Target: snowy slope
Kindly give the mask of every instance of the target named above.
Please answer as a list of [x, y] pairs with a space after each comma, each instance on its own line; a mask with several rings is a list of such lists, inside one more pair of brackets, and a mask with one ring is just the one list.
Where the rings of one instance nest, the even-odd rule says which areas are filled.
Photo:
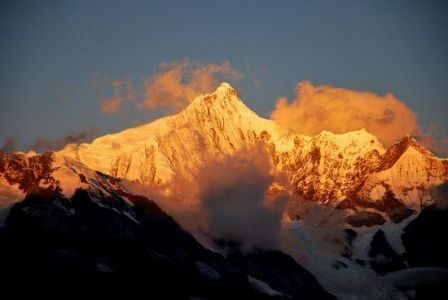
[[107, 135], [94, 140], [91, 144], [69, 145], [63, 150], [64, 154], [80, 161], [93, 169], [98, 170], [113, 176], [134, 180], [147, 184], [160, 184], [168, 182], [175, 172], [187, 172], [201, 161], [203, 156], [228, 154], [244, 146], [252, 143], [261, 136], [274, 139], [279, 146], [287, 147], [289, 135], [272, 121], [260, 118], [239, 99], [235, 90], [228, 83], [224, 83], [213, 93], [204, 95], [197, 98], [183, 111], [176, 115], [163, 118], [151, 123], [133, 128], [114, 134]]
[[[265, 143], [271, 156], [276, 171], [286, 174], [287, 182], [279, 184], [275, 190], [291, 193], [303, 199], [347, 209], [353, 213], [365, 210], [379, 214], [379, 218], [390, 218], [400, 221], [432, 201], [430, 189], [448, 181], [448, 160], [435, 157], [410, 137], [405, 137], [387, 150], [376, 137], [363, 129], [342, 134], [335, 134], [325, 131], [313, 137], [294, 134], [282, 128], [273, 121], [259, 117], [242, 102], [237, 93], [229, 84], [223, 83], [212, 93], [197, 97], [191, 104], [178, 114], [160, 119], [153, 122], [97, 138], [91, 144], [70, 144], [60, 151], [53, 154], [53, 177], [60, 182], [61, 188], [71, 196], [75, 187], [83, 184], [71, 170], [81, 167], [85, 170], [98, 171], [110, 176], [151, 186], [160, 185], [170, 186], [173, 176], [179, 174], [188, 178], [206, 159], [234, 153], [244, 147], [253, 145], [261, 141]], [[23, 191], [14, 180], [5, 181], [6, 176], [0, 176], [1, 195], [18, 199]], [[24, 154], [31, 163], [36, 153]], [[294, 219], [295, 210], [289, 212]], [[43, 176], [41, 184], [47, 184]]]
[[[336, 135], [326, 130], [313, 137], [291, 133], [272, 121], [259, 117], [242, 102], [237, 93], [229, 84], [223, 83], [215, 92], [198, 97], [180, 113], [116, 133], [103, 136], [88, 144], [70, 144], [58, 152], [0, 154], [0, 210], [22, 199], [36, 187], [57, 189], [67, 198], [71, 198], [79, 187], [88, 191], [90, 201], [99, 207], [109, 209], [135, 223], [137, 219], [132, 212], [131, 193], [126, 189], [133, 184], [144, 190], [147, 186], [164, 186], [173, 188], [175, 175], [189, 176], [208, 159], [221, 157], [260, 143], [266, 146], [273, 162], [273, 172], [285, 175], [286, 181], [278, 182], [270, 192], [287, 194], [291, 196], [285, 210], [284, 231], [297, 239], [284, 248], [320, 278], [327, 289], [344, 299], [358, 298], [368, 288], [376, 298], [402, 296], [396, 290], [384, 284], [373, 270], [358, 263], [353, 259], [366, 261], [372, 237], [381, 228], [393, 247], [401, 255], [403, 246], [400, 237], [404, 226], [413, 219], [420, 210], [433, 202], [432, 189], [448, 182], [448, 159], [437, 158], [411, 137], [404, 137], [387, 150], [375, 136], [363, 129]], [[333, 238], [347, 228], [355, 230], [359, 236], [351, 246], [352, 258], [341, 257], [341, 246], [346, 244], [345, 237]], [[304, 203], [325, 207], [330, 212], [321, 223], [303, 209]], [[256, 278], [250, 281], [264, 291], [275, 292]], [[327, 223], [333, 213], [341, 216], [337, 223]], [[330, 232], [330, 238], [321, 232]], [[0, 224], [4, 214], [0, 213]]]

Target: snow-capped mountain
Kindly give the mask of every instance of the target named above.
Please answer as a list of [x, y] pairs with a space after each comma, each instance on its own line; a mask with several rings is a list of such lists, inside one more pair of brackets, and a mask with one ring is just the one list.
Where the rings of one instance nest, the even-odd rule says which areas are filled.
[[283, 137], [288, 138], [287, 132], [283, 130], [273, 122], [259, 117], [252, 111], [239, 99], [235, 90], [228, 83], [223, 83], [215, 92], [197, 98], [179, 114], [163, 118], [148, 124], [125, 130], [119, 133], [106, 135], [95, 140], [90, 144], [72, 145], [67, 146], [62, 152], [80, 161], [93, 169], [118, 177], [138, 181], [145, 184], [160, 184], [169, 182], [174, 173], [189, 171], [202, 161], [204, 155], [220, 155], [233, 152], [245, 145], [249, 145], [262, 135], [272, 135], [278, 141]]
[[47, 151], [44, 155], [30, 154], [2, 155], [0, 159], [3, 177], [20, 191], [27, 192], [7, 212], [0, 224], [0, 261], [2, 268], [3, 292], [21, 296], [30, 294], [60, 297], [64, 293], [94, 293], [111, 296], [140, 297], [145, 294], [162, 299], [227, 299], [231, 298], [256, 299], [336, 299], [319, 284], [315, 277], [288, 255], [276, 250], [256, 250], [248, 254], [237, 251], [231, 255], [224, 255], [203, 246], [188, 232], [181, 228], [175, 220], [160, 209], [156, 203], [145, 197], [131, 194], [125, 189], [120, 180], [97, 171], [93, 171], [77, 162]]
[[277, 171], [286, 173], [289, 179], [287, 186], [281, 187], [309, 200], [354, 210], [365, 208], [400, 221], [414, 211], [418, 211], [422, 205], [431, 203], [430, 187], [439, 185], [448, 180], [448, 161], [437, 158], [410, 137], [405, 137], [387, 150], [377, 138], [363, 129], [343, 134], [334, 134], [325, 131], [314, 137], [294, 134], [282, 128], [272, 121], [259, 117], [242, 102], [237, 93], [229, 84], [224, 83], [214, 92], [197, 98], [179, 114], [164, 118], [148, 124], [98, 138], [90, 144], [69, 145], [59, 153], [79, 161], [91, 168], [113, 176], [151, 185], [168, 183], [175, 173], [188, 174], [203, 162], [204, 158], [229, 154], [262, 140], [267, 146]]
[[[313, 278], [287, 255], [262, 251], [242, 257], [237, 253], [218, 259], [208, 250], [183, 231], [150, 200], [136, 194], [135, 186], [150, 190], [165, 191], [175, 188], [177, 176], [182, 176], [190, 183], [195, 181], [195, 171], [210, 159], [228, 158], [242, 150], [265, 148], [274, 180], [267, 196], [288, 195], [282, 230], [298, 239], [280, 249], [290, 254], [316, 276], [326, 290], [343, 299], [353, 299], [352, 294], [363, 295], [367, 286], [374, 297], [393, 298], [405, 297], [396, 288], [384, 283], [377, 273], [401, 270], [407, 266], [420, 267], [420, 253], [430, 256], [431, 248], [420, 247], [420, 235], [441, 249], [432, 261], [432, 265], [446, 267], [443, 254], [447, 248], [441, 229], [432, 229], [433, 223], [444, 222], [447, 214], [431, 207], [437, 198], [434, 191], [448, 183], [448, 159], [437, 158], [411, 137], [406, 136], [387, 149], [374, 135], [363, 129], [342, 134], [324, 131], [314, 137], [296, 134], [281, 127], [273, 121], [259, 117], [242, 102], [237, 93], [229, 84], [223, 83], [215, 92], [198, 97], [180, 113], [120, 132], [99, 137], [89, 144], [70, 144], [57, 152], [0, 154], [0, 238], [12, 246], [4, 248], [8, 255], [15, 258], [9, 266], [12, 271], [17, 269], [16, 263], [28, 255], [19, 250], [37, 247], [47, 266], [58, 268], [61, 257], [69, 269], [72, 260], [82, 265], [81, 273], [90, 276], [117, 271], [122, 276], [148, 271], [156, 264], [157, 273], [149, 273], [157, 282], [160, 270], [169, 276], [160, 283], [172, 285], [177, 270], [170, 267], [170, 262], [181, 263], [187, 276], [183, 278], [201, 286], [215, 282], [220, 287], [209, 291], [181, 289], [181, 295], [222, 292], [221, 285], [238, 282], [251, 297], [284, 299], [310, 297], [313, 290], [299, 285], [305, 277], [321, 296], [331, 298]], [[48, 239], [48, 249], [43, 251], [33, 237], [35, 233]], [[123, 238], [133, 246], [118, 254], [109, 249], [120, 248]], [[135, 255], [142, 255], [149, 269], [139, 269], [140, 261], [128, 260]], [[315, 205], [325, 210], [308, 214], [303, 208]], [[93, 238], [102, 242], [106, 233], [106, 246], [91, 244]], [[99, 247], [100, 252], [85, 253], [91, 247]], [[353, 282], [356, 289], [346, 289], [346, 282]], [[236, 272], [221, 280], [216, 275]], [[168, 230], [169, 234], [161, 234], [159, 225]], [[190, 195], [188, 188], [182, 192], [187, 199]], [[129, 262], [135, 270], [123, 269]], [[427, 229], [438, 234], [426, 236]], [[186, 239], [191, 241], [177, 250]], [[62, 248], [54, 253], [54, 244]], [[267, 259], [269, 263], [265, 266], [259, 265]], [[342, 221], [333, 218], [342, 214]], [[273, 273], [279, 262], [282, 267]], [[429, 216], [438, 216], [435, 221]]]
[[[14, 155], [10, 161], [4, 157], [0, 166], [2, 198], [21, 197], [31, 178], [45, 185], [51, 183], [48, 173], [49, 168], [53, 169], [52, 178], [59, 183], [63, 192], [70, 196], [76, 187], [83, 184], [73, 170], [78, 169], [98, 171], [113, 177], [124, 179], [146, 185], [169, 185], [175, 173], [189, 176], [207, 158], [231, 154], [243, 148], [262, 141], [270, 153], [275, 172], [286, 173], [288, 180], [277, 185], [273, 192], [289, 192], [303, 200], [308, 200], [345, 209], [352, 215], [351, 224], [363, 224], [366, 213], [380, 223], [389, 218], [398, 222], [431, 203], [431, 189], [448, 181], [448, 160], [437, 158], [411, 137], [405, 137], [387, 150], [376, 137], [363, 129], [342, 134], [335, 134], [325, 131], [312, 137], [292, 133], [282, 128], [273, 121], [259, 117], [242, 102], [237, 93], [228, 83], [222, 83], [215, 92], [197, 97], [191, 104], [178, 114], [160, 119], [150, 123], [98, 138], [89, 144], [70, 144], [60, 151], [50, 154], [38, 155], [34, 153]], [[42, 166], [48, 155], [54, 155], [52, 166]], [[296, 217], [293, 209], [288, 212], [290, 217]]]

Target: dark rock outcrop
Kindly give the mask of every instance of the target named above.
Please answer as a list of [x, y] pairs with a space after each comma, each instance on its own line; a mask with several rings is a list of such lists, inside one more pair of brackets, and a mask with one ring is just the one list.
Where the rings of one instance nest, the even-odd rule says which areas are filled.
[[240, 253], [234, 253], [229, 255], [229, 259], [240, 267], [251, 276], [267, 283], [274, 289], [283, 292], [288, 295], [291, 295], [293, 299], [336, 299], [331, 295], [321, 288], [316, 278], [296, 262], [289, 256], [279, 251], [270, 250], [272, 251], [257, 251], [244, 255]]
[[406, 268], [403, 258], [392, 248], [387, 240], [383, 230], [378, 230], [373, 237], [370, 245], [370, 249], [369, 254], [370, 260], [369, 262], [373, 270], [381, 274], [399, 270]]
[[411, 267], [427, 266], [435, 266], [448, 268], [448, 240], [447, 236], [448, 224], [448, 210], [438, 209], [434, 207], [423, 209], [417, 217], [404, 228], [404, 232], [402, 236], [402, 240], [406, 251], [405, 258]]
[[346, 222], [354, 227], [371, 226], [377, 225], [381, 225], [385, 223], [385, 221], [384, 217], [380, 214], [373, 212], [363, 211], [361, 211], [346, 217]]
[[[346, 199], [341, 202], [336, 208], [343, 209], [352, 209], [356, 211], [365, 212], [364, 216], [372, 213], [362, 209], [373, 209], [379, 212], [383, 212], [395, 223], [399, 223], [412, 215], [417, 212], [407, 207], [404, 203], [397, 199], [393, 192], [387, 186], [387, 190], [385, 194], [382, 199], [376, 201], [372, 201], [368, 199], [361, 198], [356, 195], [356, 192], [352, 194]], [[384, 218], [380, 215], [376, 213], [378, 216], [374, 219], [372, 219], [373, 223], [370, 225], [366, 225], [364, 226], [381, 225], [385, 222]], [[364, 215], [361, 215], [353, 218], [357, 219]], [[380, 219], [384, 219], [381, 223]], [[362, 185], [358, 188], [361, 189]], [[350, 219], [346, 220], [349, 221]]]
[[41, 182], [50, 185], [56, 186], [57, 182], [52, 176], [52, 172], [53, 152], [47, 151], [47, 152], [29, 157], [22, 153], [9, 154], [0, 152], [0, 176], [3, 176], [10, 185], [17, 184], [20, 190], [26, 192], [32, 187], [37, 185]]
[[[247, 257], [247, 264], [228, 259], [220, 254], [206, 249], [153, 202], [145, 197], [126, 194], [126, 202], [122, 195], [101, 193], [91, 190], [78, 189], [70, 200], [64, 197], [57, 188], [36, 188], [29, 191], [25, 199], [12, 207], [4, 225], [0, 229], [0, 262], [2, 269], [4, 292], [13, 288], [15, 295], [32, 292], [34, 296], [40, 295], [89, 294], [138, 296], [146, 295], [150, 298], [162, 299], [184, 299], [196, 297], [202, 299], [294, 299], [314, 299], [313, 295], [324, 295], [331, 298], [312, 275], [287, 255], [280, 252], [261, 251]], [[249, 280], [251, 275], [277, 291], [277, 295], [271, 295], [261, 290]]]

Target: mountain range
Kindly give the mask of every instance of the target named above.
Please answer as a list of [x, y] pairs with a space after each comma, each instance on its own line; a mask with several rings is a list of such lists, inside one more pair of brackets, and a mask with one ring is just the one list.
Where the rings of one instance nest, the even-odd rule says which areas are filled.
[[[289, 256], [279, 251], [259, 249], [247, 254], [234, 247], [222, 257], [184, 230], [154, 202], [135, 191], [155, 191], [169, 199], [178, 188], [182, 188], [184, 202], [195, 204], [198, 196], [179, 184], [178, 178], [183, 178], [183, 183], [197, 181], [198, 172], [208, 161], [234, 156], [247, 149], [256, 155], [261, 147], [272, 179], [267, 193], [269, 199], [286, 198], [281, 219], [284, 224], [300, 224], [308, 219], [303, 206], [317, 205], [329, 211], [343, 214], [344, 246], [337, 262], [347, 265], [346, 258], [356, 268], [369, 262], [369, 269], [379, 274], [406, 269], [410, 266], [428, 266], [424, 263], [415, 263], [422, 251], [410, 232], [421, 232], [423, 216], [439, 210], [440, 190], [448, 182], [448, 159], [438, 158], [412, 137], [406, 136], [387, 148], [375, 136], [363, 129], [340, 134], [324, 131], [315, 136], [307, 136], [284, 129], [273, 121], [260, 117], [243, 103], [236, 90], [227, 83], [222, 83], [214, 92], [199, 96], [180, 113], [129, 129], [97, 138], [90, 143], [69, 144], [59, 151], [40, 153], [33, 152], [0, 153], [0, 205], [3, 225], [0, 237], [13, 246], [3, 249], [4, 255], [15, 258], [7, 270], [29, 269], [23, 262], [23, 245], [42, 252], [36, 235], [44, 240], [46, 257], [32, 254], [33, 269], [48, 265], [54, 278], [59, 269], [57, 261], [66, 266], [80, 265], [70, 275], [96, 276], [92, 270], [99, 270], [102, 283], [114, 271], [122, 278], [137, 280], [136, 274], [145, 274], [167, 295], [178, 297], [228, 298], [234, 295], [228, 291], [228, 286], [238, 286], [244, 298], [331, 298], [324, 288], [341, 298], [345, 298], [315, 272], [317, 279]], [[124, 253], [144, 259], [147, 269], [139, 268], [137, 262], [122, 258]], [[117, 247], [121, 242], [131, 245], [118, 254], [103, 245]], [[436, 234], [430, 243], [441, 245], [439, 249], [448, 249], [445, 243]], [[164, 274], [162, 279], [148, 271], [154, 264]], [[392, 297], [404, 296], [394, 287], [384, 293]], [[445, 261], [436, 260], [431, 266], [448, 267]], [[179, 286], [178, 295], [169, 289], [169, 285]], [[354, 246], [366, 239], [368, 247]], [[419, 289], [415, 295], [427, 295], [428, 291]], [[179, 276], [175, 278], [174, 265], [179, 265]], [[104, 245], [95, 244], [93, 238], [103, 241]], [[340, 266], [332, 264], [332, 270], [339, 270]], [[57, 252], [48, 252], [56, 244]], [[232, 241], [215, 241], [215, 245]], [[200, 289], [207, 284], [209, 289]], [[187, 284], [178, 285], [179, 280]]]

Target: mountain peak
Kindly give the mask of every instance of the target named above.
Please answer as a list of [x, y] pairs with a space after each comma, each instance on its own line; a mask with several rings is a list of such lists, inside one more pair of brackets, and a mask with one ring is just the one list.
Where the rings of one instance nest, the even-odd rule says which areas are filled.
[[246, 110], [250, 110], [244, 104], [239, 97], [236, 91], [230, 84], [226, 82], [222, 82], [219, 86], [214, 92], [201, 95], [195, 98], [191, 104], [184, 111], [205, 111], [210, 112], [210, 109], [216, 110], [221, 113], [225, 113], [231, 111], [236, 111], [240, 112]]
[[341, 133], [334, 132], [327, 130], [323, 130], [318, 134], [315, 136], [317, 137], [321, 136], [322, 137], [328, 136], [332, 137], [347, 138], [361, 138], [365, 137], [370, 138], [376, 138], [375, 136], [364, 128], [359, 128], [361, 129], [349, 131]]
[[324, 130], [312, 138], [321, 142], [332, 141], [330, 142], [336, 144], [342, 148], [351, 147], [355, 146], [365, 150], [369, 150], [376, 149], [381, 155], [385, 150], [383, 144], [378, 140], [376, 136], [372, 134], [362, 127], [361, 129], [347, 132], [343, 133], [335, 133], [328, 131]]
[[226, 91], [228, 90], [235, 91], [235, 90], [230, 84], [226, 82], [222, 82], [218, 88], [217, 87], [217, 91], [220, 90]]
[[409, 149], [413, 149], [417, 151], [415, 152], [426, 157], [433, 157], [433, 154], [430, 152], [416, 140], [409, 135], [406, 135], [390, 147], [384, 155], [383, 161], [380, 167], [381, 171], [392, 167]]
[[405, 151], [409, 148], [411, 147], [417, 150], [421, 153], [423, 154], [432, 155], [427, 149], [416, 140], [412, 137], [410, 135], [406, 135], [391, 147], [396, 147], [400, 149], [404, 152]]
[[222, 82], [219, 86], [213, 93], [209, 94], [210, 95], [227, 96], [236, 96], [237, 99], [238, 97], [237, 91], [227, 82]]

